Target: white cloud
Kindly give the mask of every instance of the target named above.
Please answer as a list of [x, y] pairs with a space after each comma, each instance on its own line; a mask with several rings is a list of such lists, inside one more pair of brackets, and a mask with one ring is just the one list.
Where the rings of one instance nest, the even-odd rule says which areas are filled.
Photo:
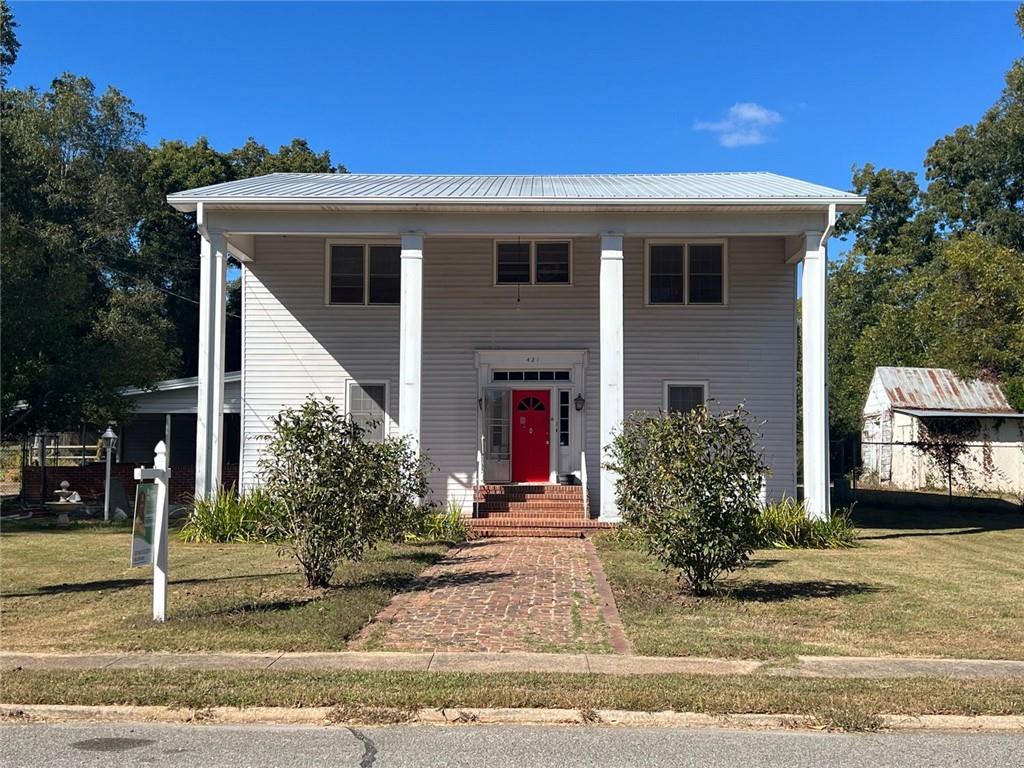
[[706, 121], [699, 121], [694, 124], [694, 130], [710, 132], [716, 134], [721, 145], [728, 148], [765, 144], [769, 139], [767, 128], [784, 122], [781, 114], [756, 103], [748, 102], [740, 102], [731, 106], [722, 120], [710, 122]]

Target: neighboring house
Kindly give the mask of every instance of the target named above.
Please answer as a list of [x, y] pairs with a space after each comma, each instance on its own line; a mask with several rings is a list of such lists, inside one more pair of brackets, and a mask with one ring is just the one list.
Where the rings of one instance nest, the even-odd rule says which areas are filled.
[[766, 490], [771, 497], [796, 494], [796, 320], [798, 265], [802, 263], [804, 478], [810, 514], [825, 516], [829, 511], [825, 339], [826, 244], [837, 213], [859, 209], [863, 197], [769, 173], [709, 174], [546, 176], [476, 176], [277, 174], [179, 192], [167, 198], [180, 211], [195, 212], [202, 241], [197, 494], [208, 494], [218, 485], [223, 442], [218, 418], [223, 396], [225, 270], [229, 253], [242, 263], [241, 475], [243, 487], [257, 482], [258, 463], [272, 416], [310, 395], [331, 396], [353, 417], [382, 422], [381, 432], [409, 435], [436, 467], [431, 483], [433, 498], [459, 505], [467, 513], [517, 512], [535, 524], [557, 501], [616, 522], [615, 475], [603, 467], [603, 452], [627, 414], [688, 406], [710, 399], [725, 409], [742, 402], [762, 425], [762, 446], [771, 471]]
[[1024, 415], [1011, 407], [998, 384], [979, 380], [963, 380], [950, 370], [937, 368], [877, 367], [874, 373], [863, 412], [862, 445], [862, 462], [864, 475], [884, 486], [904, 490], [945, 489], [947, 481], [943, 470], [916, 446], [929, 424], [941, 419], [943, 423], [960, 422], [963, 428], [977, 434], [967, 438], [968, 448], [962, 459], [968, 476], [954, 475], [954, 488], [1024, 494]]

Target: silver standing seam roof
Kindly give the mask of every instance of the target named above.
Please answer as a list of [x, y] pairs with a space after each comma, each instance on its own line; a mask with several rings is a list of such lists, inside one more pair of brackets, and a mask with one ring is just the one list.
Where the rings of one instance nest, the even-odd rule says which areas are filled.
[[833, 205], [854, 208], [864, 204], [864, 197], [808, 182], [766, 172], [742, 173], [605, 174], [581, 175], [466, 175], [277, 173], [191, 189], [168, 195], [168, 202], [182, 210], [194, 210], [196, 203], [251, 204], [404, 204], [427, 203], [471, 204], [680, 204], [786, 204]]
[[997, 383], [976, 379], [964, 380], [949, 369], [905, 367], [876, 367], [875, 376], [885, 391], [893, 409], [919, 416], [936, 415], [963, 416], [1018, 416]]

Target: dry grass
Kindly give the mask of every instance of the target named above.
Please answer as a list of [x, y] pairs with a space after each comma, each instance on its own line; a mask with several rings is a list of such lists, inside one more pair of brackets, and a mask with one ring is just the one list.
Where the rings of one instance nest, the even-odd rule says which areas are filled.
[[590, 712], [611, 707], [646, 712], [668, 710], [713, 713], [803, 714], [825, 725], [847, 729], [868, 728], [878, 714], [1024, 714], [1024, 680], [877, 679], [800, 679], [761, 676], [725, 677], [674, 675], [630, 676], [551, 674], [487, 674], [407, 672], [340, 672], [334, 673], [133, 671], [51, 672], [17, 670], [5, 673], [0, 681], [0, 700], [11, 704], [160, 705], [200, 708], [216, 706], [332, 706], [342, 719], [357, 715], [392, 721], [422, 707], [466, 708], [485, 707], [558, 707]]
[[697, 600], [680, 594], [675, 581], [650, 558], [608, 535], [599, 539], [598, 548], [636, 654], [782, 658], [796, 654], [895, 655], [1024, 659], [1024, 515], [929, 512], [859, 512], [860, 546], [854, 549], [825, 551], [770, 550], [757, 552], [750, 568], [733, 580], [730, 591], [719, 598]]
[[66, 529], [39, 523], [4, 523], [0, 540], [0, 627], [4, 650], [78, 652], [108, 650], [184, 651], [195, 650], [338, 650], [424, 568], [437, 561], [447, 548], [442, 545], [387, 546], [369, 554], [365, 561], [340, 567], [330, 590], [307, 590], [290, 557], [279, 557], [275, 547], [258, 544], [188, 544], [172, 534], [169, 547], [168, 623], [162, 626], [151, 623], [151, 568], [129, 569], [130, 528], [82, 522]]

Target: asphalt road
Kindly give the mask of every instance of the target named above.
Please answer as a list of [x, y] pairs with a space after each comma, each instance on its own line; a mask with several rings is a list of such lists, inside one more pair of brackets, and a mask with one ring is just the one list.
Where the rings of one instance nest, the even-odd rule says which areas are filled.
[[545, 767], [592, 766], [711, 768], [741, 766], [806, 768], [855, 768], [957, 766], [1012, 768], [1024, 765], [1024, 734], [918, 733], [859, 734], [569, 726], [456, 726], [318, 727], [88, 724], [9, 724], [0, 726], [0, 764], [5, 768], [69, 768], [154, 766], [180, 768], [329, 766], [333, 768], [408, 768], [423, 766]]

